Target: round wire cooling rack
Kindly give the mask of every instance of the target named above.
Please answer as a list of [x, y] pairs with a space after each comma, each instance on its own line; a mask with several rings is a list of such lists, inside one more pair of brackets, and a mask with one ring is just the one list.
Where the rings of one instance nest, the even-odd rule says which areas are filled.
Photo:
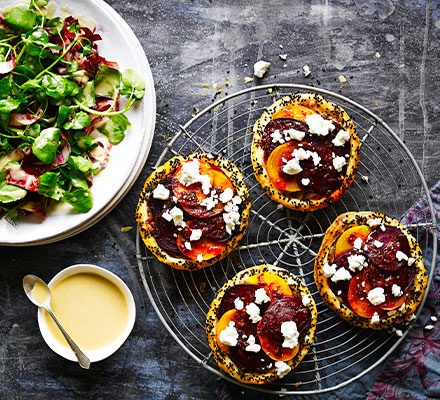
[[[252, 204], [247, 232], [236, 250], [216, 265], [193, 272], [176, 270], [161, 263], [147, 250], [138, 233], [136, 246], [139, 270], [148, 296], [159, 318], [171, 335], [194, 360], [215, 374], [241, 386], [272, 394], [311, 394], [328, 392], [342, 387], [360, 378], [384, 361], [406, 336], [412, 324], [402, 326], [403, 336], [399, 337], [393, 331], [375, 331], [353, 327], [341, 319], [322, 302], [313, 278], [314, 260], [326, 230], [338, 215], [347, 211], [379, 211], [405, 222], [407, 209], [421, 196], [426, 196], [429, 210], [420, 213], [418, 222], [406, 225], [419, 242], [429, 276], [428, 287], [432, 279], [435, 264], [437, 224], [427, 185], [414, 158], [400, 139], [384, 121], [361, 105], [345, 97], [332, 92], [303, 85], [277, 84], [250, 88], [222, 98], [206, 108], [185, 124], [172, 139], [157, 161], [156, 168], [173, 155], [188, 155], [198, 150], [223, 155], [237, 165], [245, 178]], [[308, 287], [318, 307], [318, 319], [314, 343], [307, 355], [297, 367], [283, 379], [261, 387], [239, 383], [219, 369], [211, 353], [205, 331], [205, 318], [211, 302], [219, 288], [239, 271], [245, 268], [264, 263], [283, 267], [301, 278]], [[353, 120], [361, 140], [361, 150], [357, 175], [348, 192], [338, 202], [324, 209], [308, 213], [292, 211], [277, 204], [266, 195], [254, 177], [250, 151], [253, 136], [252, 127], [265, 108], [281, 97], [294, 91], [303, 91], [321, 94], [343, 107]]]

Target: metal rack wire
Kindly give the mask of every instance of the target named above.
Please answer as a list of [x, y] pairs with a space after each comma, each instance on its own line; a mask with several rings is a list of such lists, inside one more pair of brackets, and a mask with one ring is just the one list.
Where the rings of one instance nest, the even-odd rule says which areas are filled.
[[[403, 327], [404, 335], [399, 337], [390, 331], [374, 331], [356, 328], [343, 321], [323, 303], [313, 279], [314, 259], [319, 249], [323, 235], [334, 219], [342, 212], [369, 210], [382, 212], [397, 219], [401, 218], [409, 207], [422, 195], [427, 195], [430, 210], [421, 222], [408, 227], [421, 245], [424, 258], [429, 247], [433, 248], [433, 258], [424, 262], [432, 280], [435, 262], [437, 225], [427, 186], [414, 158], [404, 144], [385, 122], [361, 105], [338, 94], [304, 85], [277, 84], [250, 88], [222, 98], [206, 108], [185, 124], [172, 139], [156, 163], [156, 168], [173, 155], [187, 155], [199, 150], [225, 156], [238, 166], [242, 172], [250, 194], [252, 205], [247, 233], [236, 250], [229, 257], [212, 267], [193, 272], [175, 270], [158, 262], [147, 250], [137, 234], [137, 256], [139, 268], [146, 291], [158, 316], [171, 335], [194, 360], [215, 374], [237, 384], [263, 392], [278, 394], [308, 394], [328, 392], [344, 386], [361, 377], [384, 361], [405, 337], [411, 325]], [[301, 278], [308, 287], [318, 307], [318, 321], [314, 345], [299, 366], [282, 380], [260, 387], [238, 383], [218, 368], [210, 352], [205, 332], [205, 316], [218, 289], [242, 268], [267, 263], [285, 268]], [[357, 175], [347, 194], [335, 204], [322, 210], [308, 213], [295, 212], [278, 205], [267, 197], [254, 177], [250, 156], [250, 149], [253, 135], [252, 127], [265, 108], [284, 95], [296, 91], [303, 91], [321, 94], [344, 108], [354, 121], [362, 143]]]

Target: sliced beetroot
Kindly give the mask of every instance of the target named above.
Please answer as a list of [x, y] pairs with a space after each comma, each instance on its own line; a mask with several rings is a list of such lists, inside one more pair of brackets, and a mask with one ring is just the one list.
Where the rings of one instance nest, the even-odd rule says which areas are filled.
[[[365, 252], [369, 260], [369, 263], [385, 271], [397, 271], [407, 265], [407, 261], [403, 260], [401, 261], [397, 261], [396, 254], [398, 250], [404, 253], [409, 257], [410, 253], [409, 244], [405, 235], [396, 227], [387, 226], [384, 232], [379, 227], [373, 230], [366, 239], [365, 246]], [[384, 244], [380, 248], [376, 247], [374, 243], [376, 240]]]
[[392, 272], [388, 271], [384, 271], [371, 264], [362, 271], [365, 277], [364, 280], [368, 280], [371, 284], [372, 288], [377, 287], [383, 287], [387, 291], [391, 292], [393, 284], [398, 285], [401, 289], [404, 293], [410, 286], [414, 279], [416, 272], [415, 266], [407, 266], [403, 268], [398, 271]]
[[380, 308], [387, 311], [392, 310], [398, 308], [403, 304], [404, 304], [409, 295], [409, 289], [407, 289], [407, 290], [402, 296], [398, 297], [393, 296], [391, 292], [385, 292], [385, 298], [386, 298], [385, 302], [379, 305], [379, 309]]
[[153, 234], [159, 246], [164, 250], [171, 253], [179, 255], [179, 257], [182, 257], [182, 254], [178, 248], [176, 239], [178, 232], [176, 227], [173, 222], [174, 221], [169, 222], [161, 217], [156, 217], [149, 223], [153, 229]]
[[172, 178], [171, 176], [167, 176], [164, 180], [160, 182], [164, 187], [170, 191], [170, 195], [168, 200], [155, 199], [151, 193], [150, 197], [148, 201], [148, 205], [153, 215], [153, 216], [157, 216], [162, 215], [164, 211], [169, 210], [176, 205], [172, 200], [173, 195], [172, 186], [171, 182]]
[[[330, 277], [327, 280], [329, 286], [333, 293], [342, 298], [344, 304], [348, 305], [347, 297], [350, 283], [350, 280], [346, 280], [335, 282], [332, 281]], [[355, 254], [352, 248], [347, 250], [343, 251], [336, 257], [333, 263], [337, 265], [336, 271], [342, 267], [348, 270], [348, 256]]]
[[348, 301], [353, 311], [358, 315], [366, 318], [370, 318], [376, 313], [380, 315], [384, 311], [378, 307], [374, 305], [368, 300], [366, 291], [364, 286], [362, 286], [363, 278], [363, 274], [364, 273], [360, 272], [351, 279], [348, 294]]
[[203, 236], [211, 240], [222, 243], [227, 241], [231, 238], [230, 234], [226, 232], [225, 225], [223, 217], [221, 215], [208, 218], [196, 219], [188, 221], [185, 230], [201, 229]]
[[219, 309], [217, 317], [219, 320], [223, 314], [232, 309], [235, 309], [234, 301], [238, 298], [243, 301], [244, 305], [245, 306], [255, 301], [255, 291], [261, 286], [253, 284], [244, 283], [242, 284], [236, 285], [227, 290], [222, 299]]
[[237, 346], [229, 347], [229, 355], [232, 361], [237, 365], [239, 369], [245, 372], [261, 372], [269, 369], [274, 366], [274, 361], [270, 359], [261, 349], [258, 353], [246, 351], [248, 345], [247, 341], [250, 335], [254, 335], [256, 344], [260, 344], [260, 343], [257, 333], [257, 325], [252, 323], [251, 322], [246, 313], [237, 313], [237, 316], [233, 318], [238, 334], [238, 341]]
[[291, 129], [292, 128], [299, 131], [305, 132], [309, 131], [307, 125], [303, 122], [288, 118], [278, 118], [269, 122], [266, 126], [262, 136], [262, 142], [261, 142], [264, 152], [264, 156], [266, 161], [270, 155], [275, 148], [281, 144], [278, 142], [274, 143], [271, 135], [277, 130], [279, 130], [281, 134], [285, 130]]
[[258, 325], [258, 333], [260, 340], [264, 340], [266, 349], [277, 357], [282, 357], [284, 350], [282, 346], [285, 338], [281, 332], [281, 326], [283, 322], [289, 321], [293, 321], [296, 323], [300, 338], [304, 336], [310, 325], [311, 319], [311, 313], [309, 309], [303, 305], [301, 299], [293, 296], [286, 296], [271, 303]]
[[[198, 218], [206, 218], [214, 216], [220, 214], [224, 209], [225, 205], [219, 201], [212, 209], [208, 210], [205, 206], [201, 205], [201, 203], [206, 197], [202, 192], [200, 183], [196, 183], [187, 187], [185, 192], [181, 193], [179, 200], [179, 202], [186, 212], [192, 216]], [[223, 191], [220, 189], [216, 189], [217, 193], [219, 194]]]

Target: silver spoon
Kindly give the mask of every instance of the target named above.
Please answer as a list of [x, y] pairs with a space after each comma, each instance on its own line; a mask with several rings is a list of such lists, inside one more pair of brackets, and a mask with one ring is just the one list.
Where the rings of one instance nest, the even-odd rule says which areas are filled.
[[[53, 319], [63, 334], [66, 340], [76, 356], [81, 367], [88, 370], [90, 366], [90, 361], [75, 343], [64, 329], [54, 314], [50, 306], [51, 298], [52, 297], [50, 289], [44, 281], [34, 275], [26, 275], [23, 279], [23, 287], [26, 294], [31, 301], [34, 304], [45, 309]], [[34, 293], [34, 289], [37, 283], [38, 285], [38, 292]]]

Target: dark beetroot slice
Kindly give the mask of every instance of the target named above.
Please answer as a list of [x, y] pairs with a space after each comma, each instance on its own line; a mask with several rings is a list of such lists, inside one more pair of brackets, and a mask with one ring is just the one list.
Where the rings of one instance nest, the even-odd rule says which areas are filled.
[[282, 346], [284, 338], [281, 332], [281, 323], [288, 321], [293, 321], [296, 323], [300, 338], [304, 336], [310, 325], [311, 319], [311, 313], [309, 309], [303, 305], [301, 300], [293, 296], [286, 296], [273, 302], [272, 302], [264, 314], [258, 326], [258, 333], [261, 337], [268, 338], [270, 343], [265, 346], [269, 351], [279, 357], [283, 354], [284, 349]]
[[165, 210], [169, 210], [176, 205], [172, 200], [173, 195], [172, 184], [172, 176], [167, 176], [164, 180], [160, 182], [163, 186], [170, 191], [170, 195], [168, 200], [163, 200], [155, 199], [151, 193], [148, 201], [148, 205], [154, 217], [162, 214]]
[[219, 243], [226, 242], [231, 238], [231, 235], [227, 232], [225, 228], [225, 224], [222, 216], [218, 215], [210, 218], [197, 219], [191, 220], [187, 222], [187, 229], [201, 229], [204, 237]]
[[386, 291], [391, 292], [392, 285], [395, 284], [401, 287], [402, 292], [405, 292], [410, 286], [416, 274], [416, 270], [414, 266], [407, 266], [403, 268], [396, 272], [384, 271], [371, 264], [362, 271], [366, 277], [371, 284], [372, 288], [379, 287], [383, 287]]
[[[346, 280], [342, 281], [334, 282], [328, 277], [327, 281], [330, 288], [334, 294], [342, 298], [345, 305], [349, 305], [347, 297], [350, 283], [350, 280]], [[337, 270], [343, 267], [348, 270], [348, 258], [350, 255], [357, 254], [351, 248], [340, 253], [333, 263], [337, 265]], [[341, 290], [341, 294], [337, 293]]]
[[174, 224], [173, 221], [169, 222], [160, 216], [156, 216], [151, 222], [151, 225], [153, 229], [153, 234], [158, 244], [162, 249], [166, 251], [182, 257], [182, 254], [179, 249], [177, 245], [176, 238], [178, 233], [177, 229]]
[[312, 142], [304, 144], [303, 148], [317, 153], [321, 159], [319, 166], [315, 167], [311, 160], [307, 160], [307, 166], [303, 160], [300, 165], [304, 168], [297, 176], [299, 180], [306, 178], [310, 179], [310, 183], [304, 187], [307, 190], [324, 196], [328, 196], [333, 192], [339, 188], [344, 178], [347, 166], [343, 167], [341, 172], [337, 171], [333, 166], [333, 154], [336, 156], [344, 156], [349, 153], [349, 141], [345, 146], [337, 147], [333, 145], [330, 140], [315, 139]]
[[[229, 349], [229, 356], [233, 362], [237, 365], [239, 369], [245, 372], [261, 372], [270, 369], [273, 365], [274, 361], [271, 359], [261, 350], [257, 353], [253, 352], [249, 352], [245, 350], [248, 345], [247, 341], [250, 335], [254, 335], [256, 344], [260, 344], [260, 343], [257, 333], [257, 325], [252, 323], [249, 319], [246, 313], [237, 313], [237, 316], [233, 318], [238, 334], [238, 341], [237, 346], [231, 347]], [[244, 334], [246, 337], [242, 338]]]
[[262, 140], [261, 144], [263, 148], [264, 152], [264, 157], [266, 161], [272, 152], [281, 143], [273, 143], [271, 135], [274, 131], [278, 130], [282, 132], [287, 129], [291, 129], [292, 128], [300, 131], [307, 132], [308, 128], [306, 124], [300, 121], [288, 118], [278, 118], [280, 119], [271, 120], [266, 126], [262, 136]]
[[[373, 230], [366, 239], [365, 246], [365, 251], [368, 257], [370, 264], [385, 271], [397, 271], [408, 264], [406, 260], [397, 261], [396, 254], [399, 250], [404, 253], [409, 257], [410, 253], [409, 244], [405, 235], [396, 227], [386, 226], [385, 233], [378, 227]], [[378, 248], [374, 245], [375, 239], [383, 243], [382, 247]]]
[[[227, 290], [222, 299], [219, 309], [217, 317], [219, 320], [223, 314], [230, 310], [235, 308], [234, 302], [236, 298], [240, 298], [243, 302], [245, 306], [255, 301], [255, 291], [261, 287], [255, 284], [243, 283], [234, 286]], [[262, 311], [260, 309], [260, 314]]]

